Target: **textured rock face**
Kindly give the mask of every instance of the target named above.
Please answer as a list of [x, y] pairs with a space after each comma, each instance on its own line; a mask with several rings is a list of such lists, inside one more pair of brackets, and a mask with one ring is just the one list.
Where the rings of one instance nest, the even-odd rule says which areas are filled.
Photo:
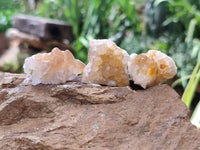
[[33, 150], [37, 149], [42, 150], [81, 150], [85, 149], [100, 150], [144, 150], [159, 149], [166, 150], [199, 149], [200, 145], [200, 130], [198, 130], [189, 122], [188, 111], [186, 107], [182, 102], [178, 94], [167, 85], [159, 85], [151, 87], [146, 90], [132, 90], [128, 87], [109, 87], [92, 84], [81, 84], [79, 77], [73, 81], [60, 85], [38, 85], [34, 86], [26, 80], [24, 80], [27, 75], [7, 74], [2, 74], [0, 78], [0, 149], [5, 150], [23, 150], [28, 149]]
[[85, 68], [83, 73], [83, 77], [82, 81], [85, 83], [93, 83], [106, 85], [115, 86], [124, 86], [128, 85], [129, 81], [129, 79], [127, 69], [127, 65], [129, 58], [129, 56], [126, 51], [120, 48], [114, 43], [110, 40], [105, 39], [103, 40], [94, 40], [90, 41], [89, 46], [89, 51], [88, 58], [89, 62], [87, 66]]
[[143, 87], [144, 88], [152, 86], [157, 84], [161, 82], [169, 79], [174, 77], [175, 76], [177, 72], [177, 68], [172, 58], [161, 52], [156, 50], [150, 50], [146, 53], [140, 54], [141, 55], [133, 54], [130, 57], [130, 59], [128, 65], [129, 73], [131, 77], [135, 84], [137, 84]]
[[79, 60], [75, 59], [71, 52], [67, 50], [66, 51], [62, 51], [57, 48], [54, 48], [51, 53], [37, 54], [32, 56], [25, 59], [25, 62], [23, 67], [25, 73], [31, 74], [32, 82], [33, 85], [36, 85], [40, 83], [47, 84], [55, 84], [64, 83], [68, 80], [71, 80], [75, 78], [78, 74], [82, 73], [83, 70], [85, 66], [86, 65]]

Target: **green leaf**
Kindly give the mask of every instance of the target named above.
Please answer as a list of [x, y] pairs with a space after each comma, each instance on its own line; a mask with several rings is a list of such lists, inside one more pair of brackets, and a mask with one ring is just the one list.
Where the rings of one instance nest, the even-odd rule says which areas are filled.
[[190, 13], [192, 11], [193, 7], [191, 4], [185, 1], [180, 0], [178, 1], [174, 1], [171, 3], [174, 7], [178, 6], [184, 8], [186, 8]]
[[195, 19], [191, 19], [189, 25], [188, 34], [187, 32], [186, 42], [188, 43], [192, 41], [193, 40], [193, 36], [195, 29], [196, 23], [197, 25], [197, 20]]
[[180, 20], [178, 19], [184, 16], [186, 12], [183, 11], [183, 12], [176, 13], [175, 15], [169, 17], [163, 22], [163, 26], [166, 26], [173, 22], [174, 23], [176, 23]]
[[199, 102], [196, 107], [194, 111], [190, 120], [192, 124], [196, 126], [198, 128], [200, 128], [200, 102]]
[[198, 62], [198, 63], [195, 67], [190, 80], [189, 81], [189, 82], [184, 92], [182, 97], [182, 101], [185, 103], [188, 108], [190, 108], [190, 107], [194, 94], [199, 81], [200, 75], [200, 69], [199, 71], [200, 66], [200, 62]]

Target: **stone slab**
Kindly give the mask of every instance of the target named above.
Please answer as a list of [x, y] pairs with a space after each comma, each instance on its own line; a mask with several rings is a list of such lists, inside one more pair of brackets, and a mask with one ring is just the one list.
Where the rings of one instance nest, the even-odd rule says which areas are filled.
[[43, 18], [39, 17], [32, 16], [28, 15], [18, 14], [13, 17], [13, 27], [23, 32], [34, 35], [41, 38], [48, 39], [55, 39], [59, 40], [64, 39], [68, 39], [69, 41], [73, 40], [72, 27], [72, 26], [64, 22], [56, 20]]

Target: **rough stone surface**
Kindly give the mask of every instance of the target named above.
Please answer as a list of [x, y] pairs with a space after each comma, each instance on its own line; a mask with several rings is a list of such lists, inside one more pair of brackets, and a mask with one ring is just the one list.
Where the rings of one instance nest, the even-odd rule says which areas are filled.
[[91, 40], [89, 44], [89, 49], [88, 58], [89, 62], [85, 68], [83, 72], [83, 76], [82, 81], [85, 83], [91, 83], [107, 85], [116, 86], [127, 86], [129, 82], [129, 78], [128, 74], [127, 65], [129, 58], [129, 56], [127, 52], [116, 45], [115, 43], [108, 39], [103, 39], [101, 40]]
[[13, 19], [13, 27], [18, 29], [23, 32], [31, 34], [37, 36], [41, 38], [48, 39], [55, 39], [59, 40], [64, 39], [73, 40], [72, 29], [72, 27], [68, 24], [64, 22], [56, 20], [49, 19], [38, 17], [36, 17], [28, 15], [18, 14], [19, 15], [15, 15]]
[[112, 87], [89, 84], [82, 84], [79, 78], [73, 81], [58, 85], [40, 85], [32, 86], [29, 80], [24, 80], [27, 75], [6, 73], [0, 76], [0, 82], [0, 149], [3, 150], [36, 150], [80, 150], [84, 149], [101, 150], [179, 150], [190, 149], [198, 150], [200, 147], [200, 131], [195, 128], [189, 121], [189, 112], [180, 99], [180, 97], [173, 89], [166, 85], [159, 85], [143, 90], [132, 90], [128, 87]]

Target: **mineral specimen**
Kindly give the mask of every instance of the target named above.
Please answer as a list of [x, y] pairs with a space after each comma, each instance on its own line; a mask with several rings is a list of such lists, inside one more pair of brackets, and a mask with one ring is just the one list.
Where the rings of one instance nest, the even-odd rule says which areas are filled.
[[161, 82], [174, 77], [175, 76], [177, 72], [177, 68], [172, 58], [161, 52], [156, 50], [150, 50], [146, 53], [140, 54], [141, 55], [133, 54], [130, 57], [130, 59], [128, 65], [128, 67], [129, 73], [131, 77], [135, 84], [137, 84], [145, 88], [155, 85]]
[[82, 73], [83, 70], [85, 66], [85, 64], [78, 60], [74, 58], [74, 57], [70, 51], [66, 50], [67, 51], [62, 51], [57, 48], [55, 48], [49, 53], [45, 53], [41, 54], [41, 53], [34, 55], [25, 59], [25, 62], [23, 68], [24, 68], [24, 72], [28, 74], [31, 74], [32, 82], [33, 85], [36, 85], [40, 83], [47, 84], [55, 84], [64, 83], [68, 80], [71, 80], [75, 78], [78, 74]]
[[129, 73], [131, 77], [135, 84], [137, 84], [145, 88], [148, 86], [153, 85], [154, 82], [156, 78], [157, 69], [157, 65], [154, 60], [150, 58], [144, 54], [136, 55], [138, 54], [131, 54], [130, 59], [128, 65], [128, 67]]
[[177, 72], [177, 68], [175, 64], [175, 63], [172, 58], [161, 52], [156, 50], [150, 50], [147, 52], [147, 56], [151, 58], [156, 62], [158, 71], [157, 72], [157, 76], [155, 82], [156, 83], [158, 83], [174, 77], [175, 76]]
[[88, 58], [89, 62], [85, 68], [83, 72], [82, 82], [87, 83], [92, 83], [105, 85], [116, 86], [125, 86], [129, 84], [129, 78], [128, 74], [127, 65], [129, 58], [129, 57], [128, 53], [124, 50], [118, 47], [115, 43], [110, 40], [106, 39], [101, 39], [103, 40], [94, 40], [90, 41], [89, 46], [89, 51]]

